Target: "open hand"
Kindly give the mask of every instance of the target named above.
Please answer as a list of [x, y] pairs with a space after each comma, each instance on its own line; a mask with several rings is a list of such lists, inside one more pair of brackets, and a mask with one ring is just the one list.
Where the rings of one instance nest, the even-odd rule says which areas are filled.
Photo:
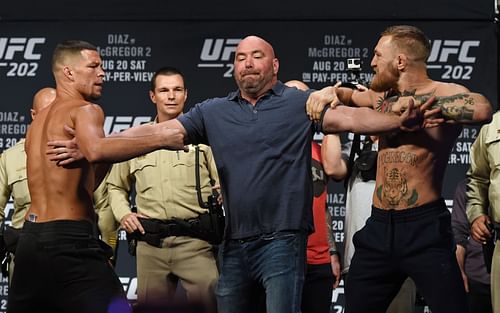
[[340, 86], [342, 82], [337, 82], [333, 87], [329, 86], [322, 89], [318, 91], [311, 93], [306, 102], [306, 110], [310, 120], [317, 121], [320, 119], [322, 111], [326, 105], [330, 105], [331, 108], [334, 108], [341, 103], [337, 95], [337, 90]]
[[75, 133], [74, 129], [66, 125], [65, 124], [64, 129], [67, 133], [73, 137], [72, 139], [68, 140], [59, 140], [49, 141], [46, 145], [49, 147], [46, 151], [50, 161], [55, 161], [58, 166], [62, 166], [67, 165], [80, 160], [84, 159], [84, 155], [80, 151], [76, 142]]

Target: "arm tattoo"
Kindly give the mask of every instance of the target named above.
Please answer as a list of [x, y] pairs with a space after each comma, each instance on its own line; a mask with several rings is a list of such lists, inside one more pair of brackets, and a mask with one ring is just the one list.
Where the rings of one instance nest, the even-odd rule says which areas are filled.
[[[431, 108], [441, 108], [441, 112], [444, 118], [449, 120], [462, 121], [469, 121], [473, 120], [475, 100], [468, 94], [464, 93], [460, 93], [455, 95], [449, 96], [436, 97], [436, 99]], [[421, 104], [428, 100], [432, 94], [421, 95], [415, 96], [415, 99]]]
[[327, 232], [328, 236], [328, 240], [329, 248], [332, 249], [336, 250], [336, 246], [333, 234], [332, 223], [332, 214], [330, 209], [326, 205], [326, 213], [325, 211], [326, 216]]
[[[475, 101], [468, 93], [460, 93], [454, 95], [437, 97], [432, 105], [432, 108], [441, 108], [441, 113], [444, 118], [448, 120], [461, 121], [469, 121], [473, 120]], [[416, 95], [414, 90], [405, 90], [400, 94], [385, 95], [378, 98], [375, 108], [378, 111], [384, 113], [391, 112], [393, 105], [397, 102], [400, 97], [413, 97], [415, 100], [417, 106], [418, 106], [426, 102], [430, 97], [434, 95], [434, 92]]]

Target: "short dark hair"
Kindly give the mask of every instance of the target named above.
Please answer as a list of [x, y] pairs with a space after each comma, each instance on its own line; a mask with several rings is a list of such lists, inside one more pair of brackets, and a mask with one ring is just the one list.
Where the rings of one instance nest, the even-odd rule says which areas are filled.
[[155, 72], [151, 80], [151, 84], [150, 89], [153, 93], [154, 92], [156, 85], [156, 80], [157, 76], [162, 75], [168, 76], [175, 75], [180, 75], [183, 81], [183, 83], [186, 90], [186, 84], [184, 76], [180, 70], [174, 67], [167, 66], [159, 69]]
[[83, 50], [88, 50], [97, 51], [96, 47], [88, 42], [80, 40], [67, 40], [58, 44], [55, 49], [53, 53], [52, 62], [52, 69], [54, 70], [56, 64], [62, 60], [65, 56], [70, 55], [74, 55], [78, 53]]
[[413, 56], [416, 61], [421, 61], [425, 62], [429, 56], [431, 47], [430, 42], [426, 35], [418, 28], [414, 26], [406, 25], [394, 25], [396, 26], [391, 26], [384, 30], [381, 34], [381, 36], [388, 36], [392, 37], [392, 41], [397, 45], [397, 47], [407, 54]]

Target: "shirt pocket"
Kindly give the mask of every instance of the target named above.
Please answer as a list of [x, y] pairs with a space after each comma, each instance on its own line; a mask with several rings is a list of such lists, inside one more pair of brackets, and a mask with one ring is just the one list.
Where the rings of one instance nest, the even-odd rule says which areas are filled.
[[[172, 166], [172, 177], [173, 181], [178, 181], [181, 186], [183, 182], [186, 187], [196, 187], [196, 181], [195, 168], [196, 164], [195, 159], [195, 151], [191, 151], [187, 153], [179, 152], [178, 157], [173, 159]], [[201, 166], [205, 161], [203, 153], [200, 150], [199, 155], [199, 160], [200, 176], [200, 181], [203, 185], [204, 177], [207, 176], [203, 170], [202, 172]]]
[[22, 167], [23, 168], [16, 168], [12, 175], [8, 175], [8, 183], [12, 188], [12, 195], [18, 205], [24, 205], [31, 202], [28, 187], [26, 168]]
[[489, 158], [491, 161], [492, 168], [496, 168], [499, 169], [500, 167], [500, 134], [498, 134], [498, 135], [491, 138], [488, 138], [485, 143], [486, 143], [489, 156]]
[[158, 169], [157, 162], [156, 158], [141, 158], [137, 159], [134, 159], [132, 163], [130, 168], [132, 175], [134, 175], [137, 183], [135, 185], [137, 192], [145, 192], [149, 189], [153, 188], [159, 180], [158, 178], [160, 174]]

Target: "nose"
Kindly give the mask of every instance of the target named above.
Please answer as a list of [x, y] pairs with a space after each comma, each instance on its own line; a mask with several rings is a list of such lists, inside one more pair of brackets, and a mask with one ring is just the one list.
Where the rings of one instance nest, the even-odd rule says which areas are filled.
[[245, 67], [248, 68], [252, 68], [253, 66], [253, 62], [252, 58], [246, 58], [245, 61]]
[[167, 94], [169, 100], [170, 99], [175, 99], [175, 92], [173, 90], [169, 90]]
[[104, 77], [105, 75], [105, 73], [101, 65], [99, 68], [99, 70], [97, 74], [98, 77]]
[[371, 61], [370, 66], [374, 69], [376, 66], [376, 59], [375, 61], [376, 56], [373, 56], [372, 60]]

